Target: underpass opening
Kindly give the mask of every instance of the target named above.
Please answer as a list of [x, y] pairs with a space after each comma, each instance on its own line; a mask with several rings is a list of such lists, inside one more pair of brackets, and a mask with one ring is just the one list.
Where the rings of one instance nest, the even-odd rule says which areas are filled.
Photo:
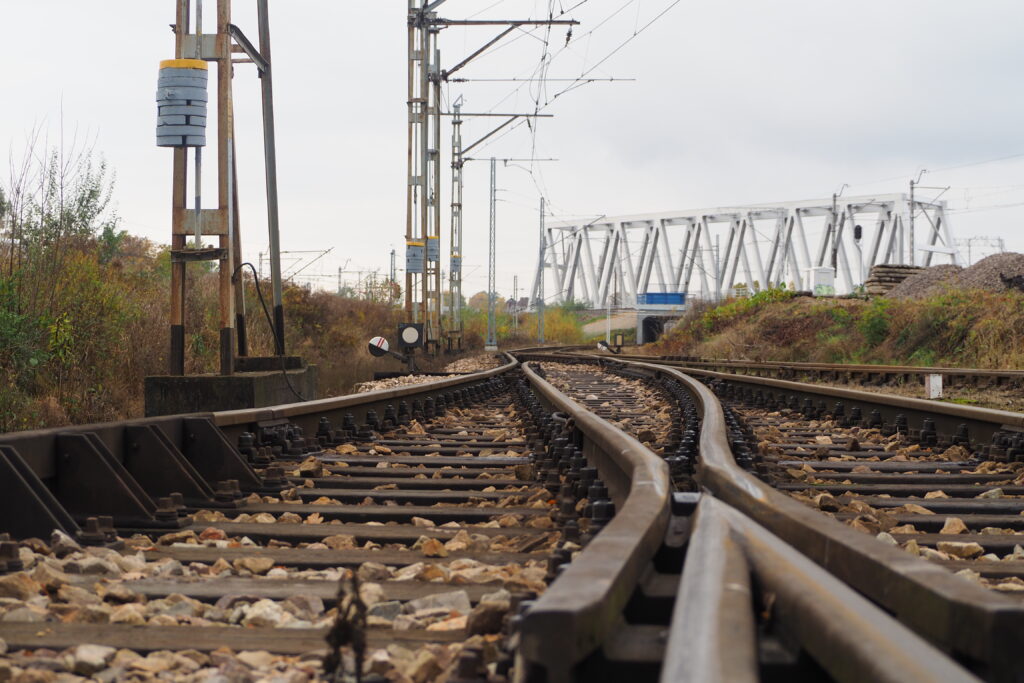
[[642, 344], [651, 343], [656, 341], [660, 338], [664, 331], [664, 319], [652, 316], [642, 319]]

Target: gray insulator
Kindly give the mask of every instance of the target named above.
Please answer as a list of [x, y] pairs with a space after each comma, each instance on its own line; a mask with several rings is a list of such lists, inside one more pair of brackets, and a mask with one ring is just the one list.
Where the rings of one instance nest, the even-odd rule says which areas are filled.
[[158, 118], [158, 126], [175, 125], [187, 125], [205, 127], [206, 123], [206, 116], [183, 116], [165, 115], [161, 114]]
[[206, 116], [208, 108], [205, 104], [195, 104], [197, 105], [159, 106], [159, 115], [165, 115]]
[[158, 88], [156, 95], [156, 102], [159, 104], [166, 104], [168, 100], [176, 101], [195, 102], [195, 101], [204, 102], [208, 101], [208, 95], [206, 90], [202, 88], [192, 87], [170, 87], [166, 88]]
[[188, 87], [194, 87], [206, 90], [208, 83], [207, 72], [199, 70], [181, 69], [161, 69], [158, 81], [158, 88], [177, 87], [181, 86]]
[[406, 273], [422, 274], [424, 271], [424, 247], [416, 245], [407, 245], [406, 256]]
[[201, 136], [205, 135], [205, 126], [175, 125], [161, 125], [157, 127], [157, 136], [173, 136], [177, 135], [186, 136]]
[[183, 146], [199, 147], [207, 145], [205, 136], [183, 136], [179, 135], [171, 136], [163, 136], [157, 135], [157, 146], [164, 147], [185, 147]]
[[207, 70], [182, 68], [161, 68], [159, 74], [156, 100], [158, 107], [158, 119], [156, 131], [157, 145], [163, 147], [199, 147], [206, 145], [207, 102], [209, 98], [208, 87], [209, 76]]
[[168, 88], [185, 87], [198, 88], [206, 90], [209, 83], [204, 79], [184, 78], [170, 78], [162, 79], [158, 83], [158, 88]]

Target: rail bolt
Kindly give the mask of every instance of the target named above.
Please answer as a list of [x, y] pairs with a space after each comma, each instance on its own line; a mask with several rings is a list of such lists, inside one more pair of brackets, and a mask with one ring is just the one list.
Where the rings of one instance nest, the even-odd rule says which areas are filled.
[[178, 518], [177, 508], [175, 507], [173, 499], [169, 497], [162, 497], [157, 500], [157, 508], [154, 514], [156, 520], [164, 522], [175, 522]]
[[22, 571], [25, 567], [20, 555], [19, 543], [8, 541], [0, 542], [0, 564], [5, 565], [8, 572]]

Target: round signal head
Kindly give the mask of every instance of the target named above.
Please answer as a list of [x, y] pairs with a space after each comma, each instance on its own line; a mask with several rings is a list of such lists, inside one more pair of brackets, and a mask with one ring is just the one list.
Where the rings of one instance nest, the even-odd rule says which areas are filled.
[[401, 338], [404, 345], [409, 346], [413, 346], [418, 344], [420, 340], [420, 332], [417, 327], [411, 325], [404, 327], [401, 331]]
[[369, 341], [368, 346], [369, 352], [374, 356], [380, 357], [388, 354], [389, 350], [389, 342], [382, 336], [376, 336]]

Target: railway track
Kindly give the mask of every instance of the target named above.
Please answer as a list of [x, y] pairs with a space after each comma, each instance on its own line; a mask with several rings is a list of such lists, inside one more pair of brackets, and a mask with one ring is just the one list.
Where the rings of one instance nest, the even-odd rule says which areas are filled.
[[[903, 446], [913, 451], [911, 439], [937, 443], [956, 440], [985, 458], [1014, 459], [1016, 439], [1012, 429], [1021, 422], [1020, 415], [824, 387], [703, 371], [686, 373], [657, 364], [603, 360], [600, 370], [593, 365], [594, 359], [567, 355], [556, 360], [589, 363], [589, 372], [647, 372], [649, 380], [687, 385], [699, 406], [702, 419], [696, 477], [703, 490], [729, 506], [745, 523], [760, 522], [761, 531], [774, 535], [847, 586], [897, 618], [899, 624], [941, 651], [928, 656], [934, 662], [951, 655], [975, 674], [990, 680], [1020, 680], [1016, 646], [1024, 635], [1020, 601], [1013, 596], [1002, 595], [894, 547], [893, 541], [860, 532], [772, 487], [771, 466], [758, 457], [759, 442], [750, 425], [742, 423], [728, 405], [731, 396], [751, 404], [768, 400], [767, 385], [793, 393], [776, 392], [772, 400], [807, 407], [809, 416], [834, 411], [837, 396], [845, 402], [849, 417], [858, 412], [885, 432], [900, 424], [905, 431]], [[829, 663], [838, 651], [857, 652], [855, 643], [807, 643], [800, 644], [796, 661], [815, 651], [815, 661], [830, 675], [842, 678]], [[934, 547], [939, 542], [964, 543], [967, 537], [940, 539], [921, 536], [916, 541], [923, 547]], [[901, 678], [890, 672], [862, 670], [862, 679]], [[707, 387], [691, 374], [713, 385], [727, 401], [724, 408]], [[1000, 560], [1003, 576], [1013, 574], [1013, 559]], [[667, 668], [677, 650], [671, 646], [664, 654]], [[1010, 541], [1010, 523], [1000, 535], [1002, 544]], [[903, 672], [904, 680], [928, 678], [922, 671], [912, 676]], [[862, 632], [853, 640], [865, 643], [871, 634]], [[818, 434], [805, 433], [799, 438], [816, 442]], [[759, 656], [765, 652], [764, 642], [757, 639]], [[877, 633], [886, 630], [878, 623], [870, 631]], [[758, 622], [756, 631], [763, 635], [766, 626]], [[803, 633], [807, 637], [821, 637], [821, 632]], [[823, 623], [817, 626], [825, 631], [835, 628]], [[910, 643], [905, 633], [896, 642]], [[974, 488], [975, 496], [989, 489]], [[728, 592], [721, 587], [716, 594], [725, 596]], [[827, 396], [828, 410], [820, 408]], [[944, 499], [930, 497], [927, 504]], [[898, 543], [907, 539], [890, 535]], [[786, 640], [792, 648], [792, 632]], [[556, 584], [545, 599], [560, 587]], [[814, 600], [827, 600], [823, 593]], [[766, 674], [763, 661], [759, 673]], [[802, 589], [813, 592], [811, 584]]]
[[[193, 480], [190, 495], [167, 495], [131, 451], [152, 431], [135, 424], [18, 435], [4, 449], [4, 460], [52, 491], [47, 520], [23, 519], [12, 527], [23, 543], [5, 542], [6, 575], [0, 578], [4, 612], [0, 632], [10, 656], [4, 664], [13, 679], [28, 672], [55, 671], [106, 679], [224, 675], [237, 681], [271, 676], [331, 678], [335, 668], [322, 655], [329, 638], [366, 643], [362, 659], [368, 672], [431, 681], [448, 668], [467, 676], [508, 665], [510, 659], [496, 646], [510, 610], [545, 589], [552, 550], [567, 548], [554, 521], [554, 500], [533, 475], [533, 450], [540, 443], [537, 429], [522, 413], [504, 381], [484, 372], [475, 382], [444, 382], [456, 391], [390, 391], [395, 401], [376, 411], [381, 395], [362, 401], [360, 421], [348, 409], [354, 401], [318, 405], [317, 439], [306, 438], [299, 425], [262, 411], [164, 421], [162, 435], [145, 445], [141, 457], [155, 459], [157, 445], [171, 452], [173, 463]], [[212, 457], [210, 447], [190, 454], [186, 443], [219, 421], [239, 444], [229, 469], [248, 478], [231, 480], [210, 483], [190, 461]], [[73, 475], [108, 500], [68, 488]], [[358, 664], [347, 651], [340, 668], [352, 672]], [[332, 429], [326, 415], [341, 412], [340, 429]], [[180, 427], [181, 447], [166, 436]], [[52, 533], [46, 528], [55, 518], [62, 524]]]
[[[1023, 610], [1016, 594], [1017, 468], [1016, 414], [943, 406], [948, 413], [878, 395], [634, 361], [599, 361], [567, 352], [527, 350], [500, 368], [424, 384], [287, 406], [0, 436], [4, 489], [0, 518], [13, 539], [0, 543], [0, 635], [7, 647], [0, 674], [70, 676], [240, 680], [330, 678], [337, 670], [411, 681], [941, 680], [1020, 680]], [[910, 504], [874, 487], [934, 485], [944, 491]], [[841, 391], [845, 415], [832, 404]]]
[[653, 356], [622, 354], [619, 359], [655, 363], [681, 368], [688, 368], [804, 382], [822, 382], [881, 387], [920, 384], [926, 375], [941, 375], [945, 387], [998, 388], [1017, 390], [1024, 386], [1024, 370], [1000, 370], [969, 368], [835, 363], [757, 361], [701, 358], [681, 356]]
[[797, 411], [760, 408], [742, 401], [728, 401], [757, 452], [757, 469], [771, 485], [865, 533], [936, 562], [986, 586], [1006, 592], [1024, 594], [1024, 516], [1024, 463], [989, 459], [971, 447], [969, 442], [938, 438], [938, 434], [926, 432], [911, 440], [906, 425], [889, 424], [865, 427], [866, 421], [830, 414], [813, 416]]

